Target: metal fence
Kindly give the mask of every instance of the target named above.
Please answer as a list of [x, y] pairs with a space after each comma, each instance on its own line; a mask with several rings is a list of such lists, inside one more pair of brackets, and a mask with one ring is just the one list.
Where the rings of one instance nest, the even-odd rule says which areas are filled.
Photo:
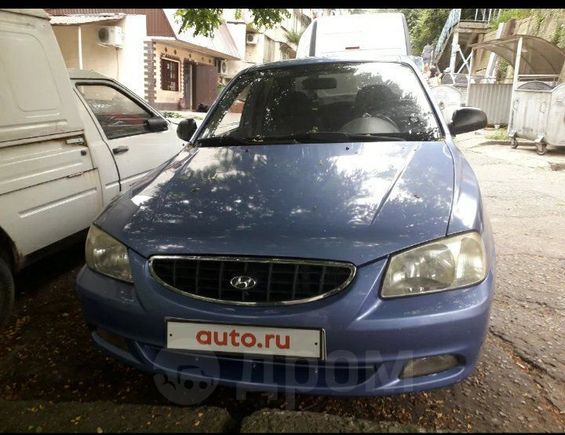
[[469, 92], [467, 105], [473, 107], [478, 107], [486, 113], [489, 126], [490, 125], [498, 124], [503, 125], [507, 125], [509, 121], [510, 106], [512, 95], [512, 84], [472, 84], [469, 89]]

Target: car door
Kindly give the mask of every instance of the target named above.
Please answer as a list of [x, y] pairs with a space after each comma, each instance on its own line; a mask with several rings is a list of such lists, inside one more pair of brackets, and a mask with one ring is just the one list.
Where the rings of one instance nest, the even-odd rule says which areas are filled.
[[113, 154], [108, 145], [99, 132], [95, 119], [89, 109], [87, 104], [81, 98], [78, 90], [74, 89], [76, 105], [84, 125], [84, 133], [93, 162], [98, 171], [101, 190], [102, 202], [103, 207], [107, 205], [114, 197], [120, 193], [119, 175]]
[[176, 136], [175, 126], [165, 119], [156, 111], [149, 106], [145, 102], [130, 91], [111, 80], [76, 80], [75, 87], [91, 113], [101, 136], [107, 144], [113, 155], [119, 174], [121, 192], [126, 190], [149, 171], [177, 154], [183, 146], [183, 142]]

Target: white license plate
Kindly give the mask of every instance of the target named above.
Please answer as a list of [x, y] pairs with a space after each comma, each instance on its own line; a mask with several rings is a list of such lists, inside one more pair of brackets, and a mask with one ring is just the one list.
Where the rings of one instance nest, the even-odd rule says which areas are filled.
[[246, 354], [273, 355], [277, 356], [315, 358], [323, 359], [324, 355], [325, 337], [322, 329], [303, 329], [272, 327], [235, 325], [169, 320], [167, 324], [167, 348], [177, 350], [207, 351]]

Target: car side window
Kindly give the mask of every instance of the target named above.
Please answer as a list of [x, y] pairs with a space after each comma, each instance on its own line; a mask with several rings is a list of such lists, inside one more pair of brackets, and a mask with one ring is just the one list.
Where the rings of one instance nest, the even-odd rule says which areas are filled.
[[76, 87], [84, 98], [100, 124], [107, 138], [110, 139], [147, 133], [151, 132], [146, 121], [154, 115], [125, 94], [113, 87], [108, 85], [88, 84], [81, 84]]

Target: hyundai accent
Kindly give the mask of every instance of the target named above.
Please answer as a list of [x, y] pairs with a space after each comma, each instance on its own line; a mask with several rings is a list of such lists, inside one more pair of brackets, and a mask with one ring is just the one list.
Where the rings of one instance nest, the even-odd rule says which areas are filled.
[[86, 244], [86, 265], [78, 276], [77, 289], [94, 342], [111, 355], [142, 370], [166, 376], [240, 387], [248, 390], [293, 391], [317, 394], [378, 395], [422, 390], [454, 384], [466, 378], [475, 368], [487, 329], [494, 284], [495, 257], [494, 244], [475, 174], [453, 141], [453, 135], [485, 127], [487, 118], [481, 110], [462, 106], [448, 122], [444, 120], [417, 68], [407, 56], [373, 59], [313, 58], [253, 66], [235, 77], [218, 98], [198, 129], [190, 119], [180, 122], [177, 132], [187, 143], [184, 149], [110, 204], [91, 226]]

